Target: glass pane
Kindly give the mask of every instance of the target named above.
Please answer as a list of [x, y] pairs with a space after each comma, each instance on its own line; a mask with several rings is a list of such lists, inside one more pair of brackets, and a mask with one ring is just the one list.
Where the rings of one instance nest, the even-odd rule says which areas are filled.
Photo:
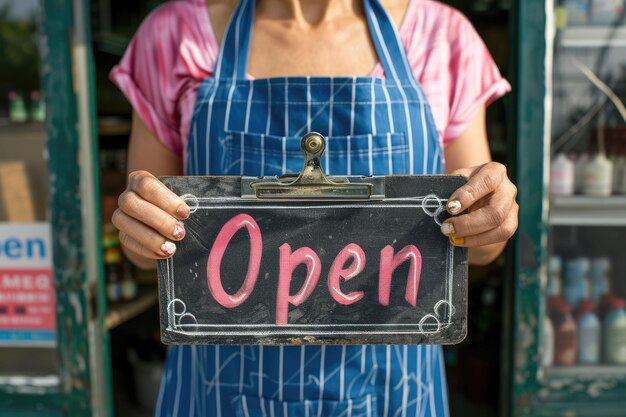
[[52, 267], [50, 225], [47, 221], [47, 180], [44, 127], [45, 111], [40, 85], [37, 17], [38, 0], [0, 0], [0, 42], [4, 51], [0, 56], [0, 358], [0, 384], [19, 384], [52, 385], [58, 384], [58, 364], [56, 346], [56, 327], [55, 304]]
[[618, 101], [626, 101], [626, 32], [623, 2], [612, 1], [569, 1], [559, 1], [557, 9], [557, 34], [555, 40], [551, 160], [550, 251], [546, 297], [546, 316], [544, 322], [543, 361], [552, 373], [580, 374], [601, 376], [605, 375], [626, 374], [626, 283], [622, 278], [626, 272], [626, 259], [623, 255], [623, 239], [626, 229], [626, 111], [620, 111]]

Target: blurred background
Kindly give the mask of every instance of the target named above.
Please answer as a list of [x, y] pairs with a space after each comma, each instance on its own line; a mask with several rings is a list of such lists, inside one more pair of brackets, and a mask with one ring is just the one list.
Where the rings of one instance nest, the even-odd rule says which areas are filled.
[[[621, 102], [626, 96], [626, 31], [624, 0], [450, 0], [472, 21], [515, 91], [488, 108], [488, 130], [493, 158], [506, 164], [519, 187], [520, 230], [504, 255], [494, 265], [470, 270], [468, 338], [460, 345], [445, 347], [452, 417], [533, 416], [626, 416], [626, 258], [622, 253], [626, 224], [626, 113]], [[126, 148], [130, 131], [131, 107], [108, 77], [143, 18], [162, 2], [142, 0], [0, 0], [0, 416], [151, 416], [166, 351], [159, 338], [156, 273], [139, 271], [123, 258], [110, 217], [125, 186]]]

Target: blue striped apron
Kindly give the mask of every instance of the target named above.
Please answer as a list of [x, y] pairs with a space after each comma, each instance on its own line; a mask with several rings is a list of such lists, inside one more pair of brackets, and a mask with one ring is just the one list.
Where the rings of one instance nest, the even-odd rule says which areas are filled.
[[[291, 77], [248, 80], [246, 73], [254, 11], [254, 0], [241, 0], [227, 28], [213, 77], [205, 79], [199, 90], [188, 141], [185, 169], [187, 175], [277, 175], [301, 170], [303, 162], [299, 138], [308, 131], [317, 131], [327, 136], [327, 149], [322, 162], [327, 174], [365, 174], [369, 175], [439, 173], [443, 171], [442, 149], [429, 104], [421, 87], [414, 77], [397, 31], [378, 0], [364, 0], [368, 26], [386, 78], [356, 77]], [[156, 416], [319, 417], [397, 417], [448, 416], [447, 392], [441, 348], [434, 346], [177, 346], [169, 350], [156, 408]]]

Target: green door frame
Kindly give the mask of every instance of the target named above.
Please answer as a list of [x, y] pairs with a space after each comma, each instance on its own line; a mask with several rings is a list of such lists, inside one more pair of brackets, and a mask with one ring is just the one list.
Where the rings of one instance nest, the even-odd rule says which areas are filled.
[[538, 321], [543, 312], [541, 284], [542, 269], [545, 264], [547, 228], [546, 176], [544, 159], [546, 138], [546, 106], [551, 95], [548, 90], [551, 74], [547, 74], [547, 51], [551, 49], [546, 36], [549, 0], [517, 0], [516, 5], [516, 15], [513, 23], [515, 48], [512, 53], [514, 74], [512, 78], [515, 93], [514, 110], [516, 117], [514, 125], [515, 151], [515, 168], [520, 206], [518, 231], [515, 242], [515, 247], [512, 339], [511, 376], [512, 395], [509, 416], [520, 417], [533, 415], [533, 405], [537, 398], [539, 390], [538, 373], [539, 344], [542, 325]]
[[40, 40], [42, 84], [46, 102], [47, 116], [46, 124], [49, 203], [53, 253], [53, 268], [57, 309], [57, 349], [59, 361], [59, 385], [54, 387], [20, 386], [0, 385], [0, 416], [22, 417], [29, 416], [66, 416], [70, 417], [112, 416], [108, 334], [104, 325], [105, 309], [104, 288], [100, 246], [98, 175], [95, 118], [95, 84], [93, 78], [93, 63], [89, 33], [89, 2], [85, 0], [40, 0]]
[[513, 78], [515, 97], [514, 110], [516, 117], [513, 133], [515, 144], [515, 164], [520, 203], [519, 230], [515, 244], [513, 323], [511, 332], [513, 339], [510, 382], [511, 388], [508, 415], [515, 417], [593, 417], [624, 416], [626, 408], [626, 378], [623, 374], [590, 376], [578, 373], [562, 373], [547, 375], [540, 365], [542, 333], [542, 321], [545, 316], [545, 290], [547, 278], [548, 236], [548, 211], [549, 203], [547, 189], [550, 154], [550, 129], [552, 105], [552, 71], [554, 8], [554, 0], [516, 0], [516, 13], [512, 27], [516, 34], [512, 68], [516, 69]]

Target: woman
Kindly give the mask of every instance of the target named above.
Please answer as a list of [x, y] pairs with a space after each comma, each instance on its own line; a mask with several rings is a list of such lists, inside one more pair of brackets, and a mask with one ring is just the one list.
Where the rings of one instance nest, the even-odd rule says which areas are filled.
[[[451, 173], [466, 175], [470, 181], [451, 196], [447, 209], [454, 214], [465, 213], [444, 223], [442, 231], [454, 244], [468, 247], [470, 263], [485, 264], [496, 258], [517, 226], [516, 190], [503, 166], [491, 162], [485, 131], [485, 106], [509, 90], [472, 26], [455, 10], [431, 0], [241, 0], [181, 0], [164, 5], [147, 18], [111, 77], [128, 97], [135, 110], [129, 152], [129, 182], [113, 219], [128, 257], [140, 267], [154, 268], [155, 260], [171, 256], [185, 233], [182, 221], [190, 215], [188, 206], [156, 180], [155, 176], [220, 174], [273, 175], [299, 170], [302, 162], [291, 155], [299, 149], [299, 136], [313, 129], [329, 137], [325, 170], [330, 174]], [[260, 416], [448, 416], [441, 348], [432, 346], [330, 346], [282, 347], [184, 346], [170, 349], [155, 415]], [[242, 150], [240, 141], [228, 142], [231, 131], [246, 139]]]

